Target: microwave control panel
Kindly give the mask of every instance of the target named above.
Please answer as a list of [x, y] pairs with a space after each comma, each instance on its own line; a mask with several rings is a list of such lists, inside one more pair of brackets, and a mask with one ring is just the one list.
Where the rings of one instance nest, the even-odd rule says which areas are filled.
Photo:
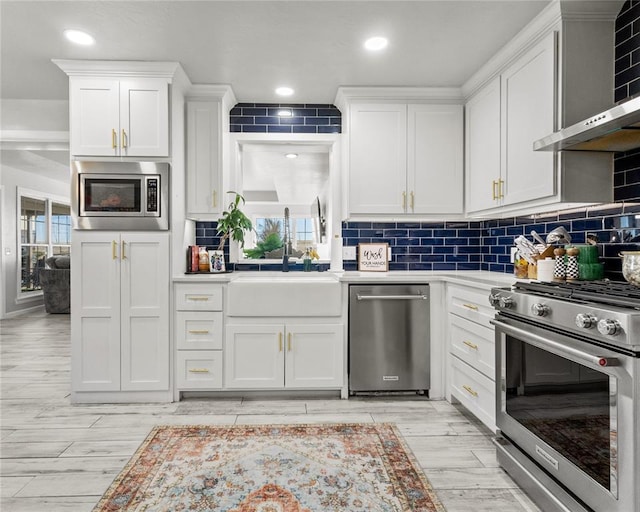
[[148, 178], [146, 184], [146, 194], [147, 198], [146, 205], [146, 212], [152, 214], [158, 214], [158, 184], [159, 178]]

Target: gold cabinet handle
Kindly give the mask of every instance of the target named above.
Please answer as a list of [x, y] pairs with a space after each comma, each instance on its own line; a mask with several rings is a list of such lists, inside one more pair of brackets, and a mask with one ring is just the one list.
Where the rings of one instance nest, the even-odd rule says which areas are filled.
[[469, 309], [474, 311], [478, 311], [478, 306], [474, 305], [475, 304], [463, 303], [462, 306]]
[[478, 393], [469, 386], [467, 385], [463, 385], [462, 388], [466, 391], [471, 395], [475, 397], [478, 397]]
[[412, 190], [410, 193], [410, 207], [413, 213], [414, 209], [414, 202], [415, 204], [414, 197], [414, 193]]
[[217, 191], [215, 190], [213, 190], [212, 197], [212, 205], [215, 209], [217, 206]]
[[121, 142], [122, 148], [125, 149], [127, 148], [127, 137], [126, 133], [124, 129], [122, 129], [122, 133]]
[[278, 338], [279, 352], [282, 352], [283, 348], [283, 339], [282, 341], [283, 335], [281, 331], [278, 335]]
[[503, 188], [504, 182], [505, 184], [504, 180], [500, 179], [499, 181], [498, 179], [498, 198], [504, 198]]
[[493, 180], [492, 183], [492, 200], [496, 200], [498, 198], [496, 190], [497, 188], [498, 182], [497, 180]]
[[117, 147], [117, 134], [115, 129], [112, 129], [112, 135], [111, 133], [112, 143], [112, 149], [116, 149]]
[[209, 297], [205, 296], [189, 296], [188, 295], [187, 300], [200, 301], [208, 301], [209, 299]]
[[465, 340], [464, 339], [463, 344], [474, 350], [478, 350], [478, 346], [470, 341]]
[[117, 243], [114, 239], [112, 242], [112, 258], [113, 260], [117, 259], [116, 249], [117, 245]]
[[210, 373], [210, 370], [206, 368], [193, 368], [188, 370], [191, 373]]
[[125, 249], [126, 243], [125, 241], [122, 241], [121, 257], [123, 260], [126, 259]]
[[193, 334], [209, 334], [210, 331], [208, 330], [199, 330], [195, 329], [193, 330], [189, 330], [188, 333]]
[[405, 211], [406, 209], [406, 192], [403, 191], [402, 194], [402, 210]]
[[287, 338], [287, 350], [290, 352], [292, 348], [291, 339], [292, 341], [292, 334], [290, 333], [288, 333]]

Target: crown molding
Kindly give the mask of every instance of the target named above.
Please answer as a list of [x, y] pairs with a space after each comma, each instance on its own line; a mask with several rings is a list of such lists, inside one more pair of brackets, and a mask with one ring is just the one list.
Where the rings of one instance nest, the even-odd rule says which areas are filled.
[[70, 77], [102, 77], [106, 76], [119, 77], [127, 77], [166, 78], [169, 84], [177, 73], [186, 76], [179, 62], [137, 61], [118, 61], [76, 60], [52, 59], [52, 62], [56, 65]]

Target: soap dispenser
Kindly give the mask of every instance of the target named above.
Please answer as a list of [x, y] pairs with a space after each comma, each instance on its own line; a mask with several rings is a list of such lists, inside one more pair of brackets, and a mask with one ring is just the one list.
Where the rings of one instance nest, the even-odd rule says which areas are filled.
[[303, 259], [303, 271], [306, 272], [310, 272], [312, 266], [311, 261], [312, 263], [311, 257], [310, 250], [311, 249], [307, 248], [304, 254]]

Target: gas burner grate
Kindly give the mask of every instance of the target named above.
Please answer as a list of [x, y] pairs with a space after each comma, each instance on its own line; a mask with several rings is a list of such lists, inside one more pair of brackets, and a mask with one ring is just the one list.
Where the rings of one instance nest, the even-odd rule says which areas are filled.
[[597, 303], [629, 309], [640, 309], [640, 288], [624, 282], [615, 282], [607, 280], [594, 281], [556, 282], [541, 282], [537, 281], [527, 282], [517, 281], [512, 288], [520, 291], [564, 299], [569, 301]]

